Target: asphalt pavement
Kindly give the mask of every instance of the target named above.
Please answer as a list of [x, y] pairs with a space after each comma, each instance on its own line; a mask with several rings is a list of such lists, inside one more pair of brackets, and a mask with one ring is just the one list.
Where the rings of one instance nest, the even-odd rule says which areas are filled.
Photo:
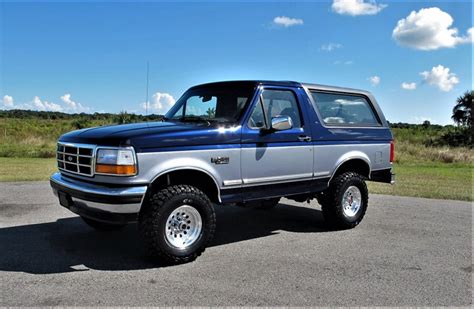
[[245, 209], [229, 206], [216, 206], [218, 226], [213, 244], [194, 262], [177, 266], [161, 266], [146, 260], [135, 225], [130, 225], [124, 231], [103, 234], [96, 232], [83, 223], [80, 218], [60, 206], [46, 182], [24, 183], [0, 183], [0, 306], [113, 306], [122, 305], [161, 306], [212, 305], [273, 306], [469, 306], [472, 302], [472, 203], [455, 201], [376, 195], [370, 195], [368, 212], [361, 225], [352, 230], [340, 231], [328, 231], [325, 227], [319, 205], [315, 202], [304, 204], [283, 200], [275, 209], [268, 211]]

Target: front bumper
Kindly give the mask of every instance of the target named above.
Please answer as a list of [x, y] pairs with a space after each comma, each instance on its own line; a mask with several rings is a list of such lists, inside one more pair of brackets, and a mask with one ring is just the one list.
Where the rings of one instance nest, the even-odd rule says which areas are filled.
[[109, 186], [99, 185], [77, 180], [72, 178], [61, 175], [61, 173], [54, 173], [49, 180], [54, 193], [59, 199], [61, 205], [75, 213], [85, 217], [99, 221], [111, 223], [127, 223], [136, 221], [141, 207], [142, 201], [146, 193], [147, 186], [135, 186], [129, 187]]

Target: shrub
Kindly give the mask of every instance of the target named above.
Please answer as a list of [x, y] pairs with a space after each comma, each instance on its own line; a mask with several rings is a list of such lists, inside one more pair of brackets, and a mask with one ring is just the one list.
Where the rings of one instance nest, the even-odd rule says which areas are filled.
[[438, 138], [432, 141], [431, 140], [431, 144], [435, 146], [441, 146], [462, 147], [466, 147], [473, 148], [472, 134], [473, 134], [471, 127], [460, 127], [448, 131]]
[[80, 119], [73, 121], [73, 127], [76, 129], [82, 129], [86, 128], [91, 127], [91, 123], [86, 119]]

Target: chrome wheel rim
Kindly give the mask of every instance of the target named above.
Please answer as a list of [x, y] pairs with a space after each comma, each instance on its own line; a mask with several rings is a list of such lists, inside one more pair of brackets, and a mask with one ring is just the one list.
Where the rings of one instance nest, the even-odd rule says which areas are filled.
[[173, 247], [181, 249], [185, 249], [195, 243], [198, 239], [202, 230], [202, 219], [200, 213], [193, 207], [186, 204], [175, 209], [169, 216], [166, 222], [165, 229], [166, 240]]
[[343, 212], [345, 216], [349, 217], [353, 217], [357, 214], [361, 207], [362, 201], [361, 191], [360, 191], [358, 187], [354, 186], [349, 186], [343, 195], [342, 202]]

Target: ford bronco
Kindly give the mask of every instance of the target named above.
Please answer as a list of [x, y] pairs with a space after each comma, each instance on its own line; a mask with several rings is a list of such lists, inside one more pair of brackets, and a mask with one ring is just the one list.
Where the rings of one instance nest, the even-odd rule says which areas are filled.
[[270, 209], [277, 206], [282, 197], [302, 202], [315, 198], [321, 205], [324, 218], [330, 228], [345, 229], [356, 227], [365, 215], [368, 204], [367, 180], [393, 184], [392, 162], [394, 158], [394, 147], [392, 133], [374, 97], [368, 91], [286, 81], [230, 81], [198, 85], [187, 90], [160, 122], [137, 123], [84, 129], [67, 133], [60, 137], [57, 147], [57, 160], [59, 172], [51, 175], [50, 184], [61, 205], [81, 216], [85, 223], [98, 230], [115, 230], [136, 221], [145, 246], [150, 255], [157, 260], [173, 264], [191, 261], [201, 254], [212, 240], [216, 226], [214, 205], [231, 204], [259, 209]]

